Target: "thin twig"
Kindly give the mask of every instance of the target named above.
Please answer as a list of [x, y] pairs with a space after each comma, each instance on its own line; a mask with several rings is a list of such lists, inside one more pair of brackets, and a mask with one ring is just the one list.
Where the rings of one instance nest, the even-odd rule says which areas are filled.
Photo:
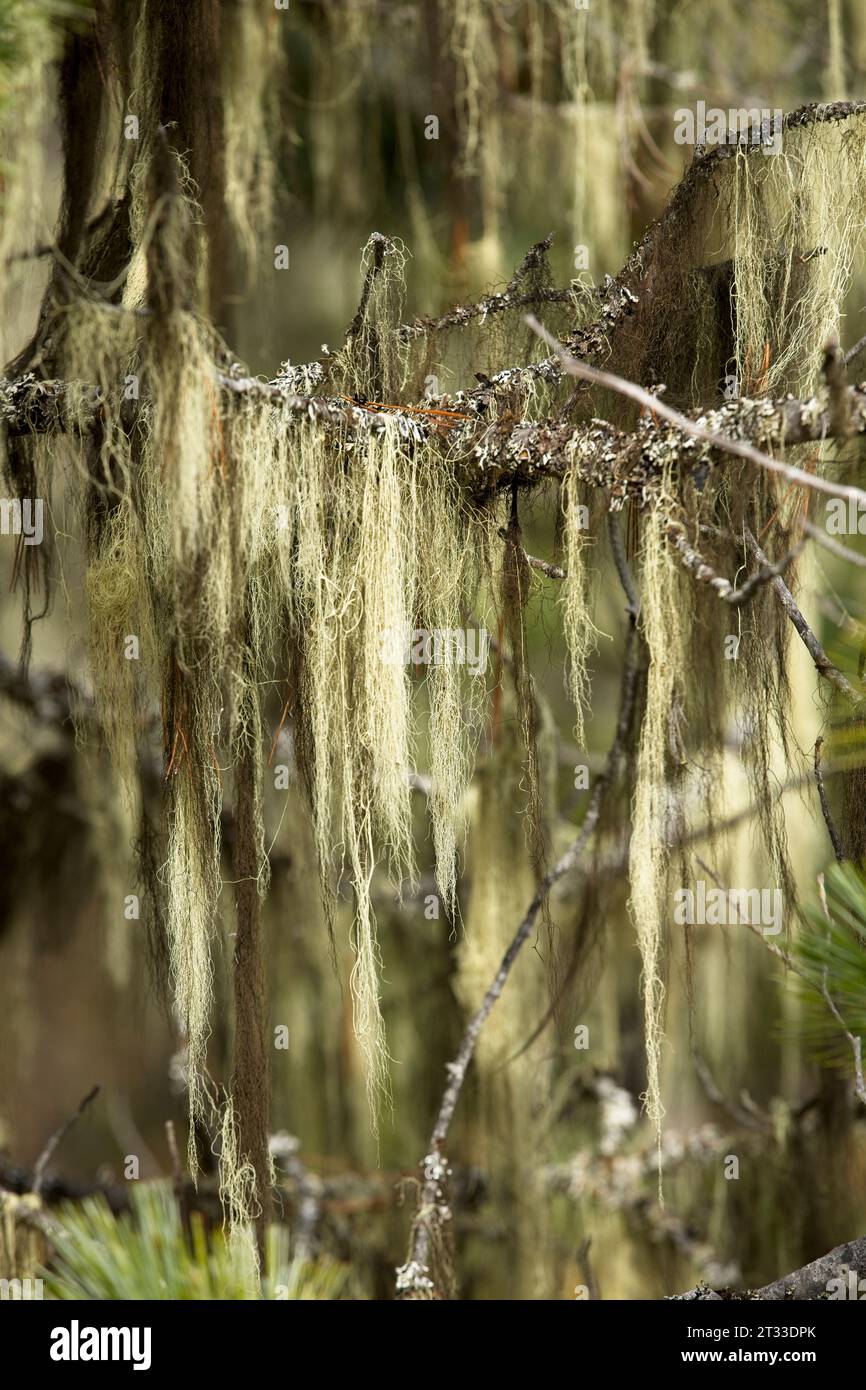
[[51, 1136], [40, 1154], [33, 1171], [32, 1193], [37, 1197], [40, 1193], [44, 1182], [47, 1165], [59, 1145], [65, 1136], [83, 1114], [86, 1109], [100, 1091], [100, 1085], [95, 1085], [79, 1104], [76, 1110]]
[[[561, 567], [529, 554], [526, 549], [522, 550], [524, 561], [532, 568], [544, 574], [549, 578], [563, 581], [567, 576], [567, 572]], [[502, 539], [507, 539], [507, 533], [504, 528], [499, 528], [499, 534]]]
[[639, 638], [634, 617], [629, 628], [617, 727], [604, 769], [597, 780], [578, 836], [541, 882], [481, 1004], [466, 1026], [455, 1060], [447, 1066], [449, 1079], [442, 1098], [425, 1159], [425, 1175], [412, 1236], [410, 1261], [400, 1270], [399, 1293], [431, 1289], [429, 1266], [431, 1249], [436, 1237], [435, 1227], [447, 1209], [447, 1184], [448, 1166], [444, 1156], [444, 1149], [451, 1123], [482, 1027], [503, 991], [516, 958], [532, 931], [537, 917], [553, 886], [576, 866], [598, 823], [606, 791], [618, 775], [631, 722], [637, 683]]
[[864, 335], [844, 354], [844, 363], [847, 366], [857, 358], [866, 347], [866, 335]]
[[[844, 674], [832, 663], [802, 614], [791, 593], [781, 576], [776, 576], [771, 582], [789, 619], [809, 652], [817, 671], [855, 707], [860, 706], [866, 696], [855, 688]], [[768, 565], [768, 560], [750, 530], [745, 530], [746, 540], [755, 557], [764, 565]]]
[[[788, 968], [808, 982], [808, 977], [798, 968], [785, 951], [765, 935], [762, 927], [741, 915], [741, 907], [738, 899], [736, 906], [739, 924], [747, 926], [752, 933], [763, 943], [767, 950], [783, 963]], [[696, 861], [705, 871], [721, 891], [726, 891], [720, 878], [714, 871], [703, 859], [696, 855]]]
[[844, 848], [831, 814], [827, 797], [823, 772], [821, 766], [821, 753], [824, 741], [823, 736], [819, 736], [816, 740], [814, 747], [814, 771], [822, 813], [833, 847], [837, 862], [843, 862], [845, 858]]
[[546, 577], [557, 580], [563, 580], [567, 578], [567, 572], [562, 567], [555, 565], [540, 558], [533, 556], [524, 550], [523, 554], [526, 562], [530, 567], [544, 574]]
[[824, 530], [806, 518], [801, 522], [803, 531], [820, 545], [838, 558], [860, 567], [866, 568], [866, 556], [859, 554], [827, 534]]
[[619, 578], [627, 599], [627, 609], [633, 620], [638, 617], [640, 610], [640, 597], [627, 558], [617, 514], [608, 510], [607, 517], [608, 535], [615, 564]]
[[614, 391], [635, 401], [646, 409], [667, 420], [685, 433], [709, 445], [785, 478], [790, 482], [836, 497], [843, 497], [866, 505], [866, 492], [856, 487], [835, 483], [770, 457], [746, 441], [738, 440], [708, 429], [669, 406], [662, 400], [638, 385], [614, 374], [577, 361], [532, 315], [526, 315], [526, 321], [536, 334], [558, 354], [567, 373]]
[[717, 1083], [706, 1061], [700, 1053], [692, 1051], [692, 1062], [699, 1081], [710, 1102], [724, 1110], [737, 1124], [752, 1130], [767, 1133], [772, 1128], [770, 1120], [755, 1107], [740, 1104], [724, 1095]]

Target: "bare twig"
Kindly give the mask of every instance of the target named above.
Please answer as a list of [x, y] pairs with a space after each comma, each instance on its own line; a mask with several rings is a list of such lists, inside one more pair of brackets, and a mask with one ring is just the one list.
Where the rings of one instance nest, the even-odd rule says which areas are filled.
[[824, 741], [823, 736], [819, 736], [816, 740], [814, 747], [814, 766], [815, 778], [818, 791], [822, 814], [832, 843], [837, 862], [843, 862], [845, 858], [844, 848], [831, 814], [827, 797], [823, 772], [821, 766], [821, 753]]
[[739, 1125], [758, 1132], [766, 1133], [772, 1130], [772, 1121], [753, 1106], [739, 1104], [725, 1096], [718, 1085], [705, 1059], [696, 1051], [692, 1051], [692, 1060], [698, 1080], [711, 1103], [722, 1109]]
[[[855, 707], [861, 705], [866, 696], [855, 688], [844, 674], [832, 663], [808, 624], [781, 576], [776, 576], [771, 582], [789, 619], [809, 652], [817, 671]], [[751, 532], [746, 530], [746, 540], [755, 557], [766, 567], [769, 562]]]
[[[562, 580], [567, 577], [566, 571], [561, 567], [534, 556], [523, 550], [523, 558], [530, 567], [544, 574], [550, 579]], [[498, 533], [502, 539], [507, 539], [507, 532], [501, 527]]]
[[551, 579], [560, 580], [567, 578], [567, 572], [561, 567], [534, 556], [524, 550], [524, 557], [528, 565]]
[[[807, 976], [799, 969], [786, 952], [767, 936], [765, 936], [761, 926], [742, 916], [739, 900], [736, 905], [739, 924], [747, 926], [752, 933], [762, 942], [766, 949], [784, 964], [789, 969], [801, 976], [804, 980], [808, 980]], [[696, 860], [721, 891], [725, 891], [722, 881], [710, 866], [697, 855]]]
[[44, 1184], [47, 1165], [59, 1145], [65, 1136], [83, 1114], [99, 1092], [100, 1088], [97, 1084], [81, 1101], [73, 1115], [68, 1118], [51, 1136], [40, 1154], [34, 1167], [32, 1185], [32, 1191], [35, 1196], [39, 1195]]
[[640, 610], [640, 599], [627, 558], [620, 528], [618, 516], [610, 510], [607, 517], [608, 534], [614, 561], [620, 581], [627, 599], [627, 610], [634, 621], [638, 617]]
[[803, 531], [829, 552], [839, 558], [860, 567], [866, 568], [866, 557], [845, 546], [806, 518], [801, 522]]
[[846, 366], [850, 365], [862, 352], [866, 346], [866, 335], [864, 335], [844, 354], [844, 362]]
[[617, 727], [604, 770], [597, 779], [579, 835], [541, 882], [480, 1006], [467, 1025], [455, 1059], [447, 1068], [449, 1076], [436, 1119], [424, 1163], [425, 1173], [413, 1230], [409, 1260], [398, 1273], [398, 1294], [430, 1296], [434, 1289], [429, 1269], [430, 1255], [438, 1234], [437, 1228], [447, 1217], [448, 1166], [444, 1150], [451, 1122], [482, 1027], [504, 989], [514, 962], [533, 929], [537, 917], [553, 886], [566, 874], [576, 867], [598, 823], [606, 791], [618, 775], [630, 726], [637, 684], [639, 638], [634, 618], [629, 628]]

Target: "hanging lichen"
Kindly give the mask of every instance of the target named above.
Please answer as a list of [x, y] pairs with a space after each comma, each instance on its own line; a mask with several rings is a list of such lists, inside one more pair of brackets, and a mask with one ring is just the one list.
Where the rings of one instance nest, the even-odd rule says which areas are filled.
[[438, 461], [404, 438], [397, 423], [386, 420], [353, 445], [345, 459], [325, 448], [317, 428], [301, 426], [285, 530], [280, 535], [281, 565], [290, 585], [287, 597], [300, 664], [294, 714], [301, 727], [299, 745], [312, 802], [317, 847], [327, 890], [332, 892], [331, 875], [347, 870], [355, 899], [356, 966], [353, 977], [356, 1029], [365, 1055], [370, 1095], [376, 1106], [387, 1092], [386, 1047], [379, 1000], [379, 956], [369, 882], [379, 855], [384, 853], [395, 885], [411, 884], [415, 877], [410, 791], [416, 748], [410, 677], [413, 662], [428, 668], [430, 810], [440, 892], [453, 913], [455, 906], [456, 858], [462, 831], [462, 798], [471, 773], [474, 732], [464, 702], [477, 703], [484, 684], [466, 670], [465, 655], [451, 645], [462, 633], [477, 581], [461, 501]]
[[565, 577], [561, 585], [560, 602], [569, 661], [566, 678], [567, 687], [575, 709], [575, 739], [580, 750], [585, 746], [585, 719], [590, 707], [591, 687], [588, 662], [596, 646], [597, 630], [592, 618], [592, 576], [587, 562], [593, 539], [589, 532], [589, 510], [587, 504], [579, 500], [583, 495], [573, 468], [566, 473], [561, 490], [562, 531]]
[[276, 177], [273, 97], [284, 76], [282, 70], [282, 50], [270, 14], [266, 8], [242, 2], [235, 4], [227, 17], [231, 21], [230, 40], [224, 45], [225, 69], [222, 86], [223, 92], [225, 133], [225, 190], [226, 206], [248, 266], [254, 268], [266, 245], [274, 211], [274, 186]]
[[732, 186], [729, 207], [733, 233], [736, 379], [743, 394], [807, 394], [818, 384], [825, 344], [838, 336], [840, 317], [866, 210], [860, 175], [866, 150], [866, 123], [861, 119], [843, 127], [833, 125], [787, 129], [780, 137], [780, 153], [772, 154], [739, 151], [729, 163]]
[[647, 1072], [645, 1109], [660, 1144], [663, 1110], [660, 1077], [664, 997], [663, 955], [668, 909], [669, 825], [671, 766], [677, 759], [675, 712], [687, 674], [685, 667], [685, 613], [678, 569], [664, 541], [662, 520], [657, 510], [645, 516], [642, 526], [641, 581], [643, 631], [649, 652], [646, 703], [639, 739], [633, 811], [633, 827], [629, 857], [630, 911], [635, 925], [642, 966], [641, 980]]

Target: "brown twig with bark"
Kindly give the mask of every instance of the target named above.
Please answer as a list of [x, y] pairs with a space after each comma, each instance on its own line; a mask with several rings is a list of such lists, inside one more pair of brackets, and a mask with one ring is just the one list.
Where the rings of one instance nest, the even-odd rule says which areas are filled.
[[444, 1091], [423, 1165], [425, 1175], [418, 1202], [407, 1263], [398, 1271], [397, 1288], [400, 1298], [441, 1297], [436, 1271], [431, 1270], [432, 1255], [442, 1238], [442, 1229], [450, 1218], [448, 1191], [449, 1165], [444, 1153], [449, 1130], [482, 1027], [505, 988], [511, 970], [555, 884], [578, 865], [598, 823], [606, 795], [616, 781], [625, 755], [635, 702], [639, 665], [640, 640], [635, 613], [632, 608], [634, 587], [631, 582], [625, 590], [630, 603], [629, 624], [621, 688], [619, 713], [614, 738], [603, 770], [596, 781], [578, 837], [542, 879], [480, 1005], [467, 1024], [456, 1057], [447, 1067], [449, 1079]]

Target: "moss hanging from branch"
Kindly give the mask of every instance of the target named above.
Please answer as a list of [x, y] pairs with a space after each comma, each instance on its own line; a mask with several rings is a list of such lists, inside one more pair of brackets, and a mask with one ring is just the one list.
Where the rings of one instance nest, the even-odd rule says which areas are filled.
[[398, 398], [405, 379], [405, 353], [401, 354], [395, 331], [403, 318], [406, 250], [402, 242], [374, 232], [365, 247], [361, 262], [362, 294], [358, 309], [347, 331], [345, 345], [337, 356], [332, 369], [332, 377], [338, 388], [348, 395], [378, 403], [394, 403]]
[[460, 633], [478, 578], [466, 536], [468, 522], [456, 486], [445, 482], [441, 462], [404, 437], [397, 422], [384, 418], [380, 430], [356, 441], [347, 455], [326, 448], [316, 426], [300, 426], [287, 529], [280, 537], [282, 572], [289, 582], [287, 597], [295, 642], [301, 657], [295, 718], [303, 725], [299, 746], [311, 795], [317, 848], [327, 890], [333, 876], [346, 868], [356, 901], [354, 993], [357, 1031], [364, 1052], [371, 1101], [387, 1094], [387, 1060], [379, 998], [379, 962], [369, 885], [376, 859], [383, 853], [396, 886], [416, 878], [409, 789], [417, 742], [408, 662], [414, 657], [429, 666], [431, 814], [440, 892], [453, 911], [462, 798], [470, 776], [477, 730], [464, 717], [464, 695], [477, 707], [482, 689], [453, 653], [443, 648], [437, 661], [437, 634]]
[[646, 1112], [660, 1143], [663, 1108], [660, 1076], [664, 1002], [663, 959], [666, 923], [668, 919], [669, 803], [672, 762], [676, 761], [673, 720], [687, 676], [685, 661], [687, 633], [684, 617], [689, 608], [684, 604], [679, 571], [664, 541], [662, 516], [656, 509], [643, 519], [641, 559], [642, 624], [649, 655], [645, 711], [639, 737], [633, 811], [633, 829], [629, 856], [630, 906], [641, 957], [647, 1080], [644, 1100]]
[[596, 646], [597, 630], [591, 616], [592, 594], [592, 578], [587, 562], [587, 553], [593, 545], [583, 520], [589, 516], [587, 504], [579, 500], [583, 495], [575, 468], [571, 467], [563, 479], [560, 496], [562, 519], [561, 531], [565, 576], [561, 586], [560, 595], [564, 634], [568, 651], [567, 688], [575, 709], [575, 739], [579, 750], [585, 746], [585, 719], [590, 707], [591, 689], [588, 662]]
[[736, 376], [743, 394], [806, 394], [819, 384], [823, 348], [838, 335], [845, 293], [850, 282], [852, 264], [866, 218], [862, 171], [866, 149], [866, 120], [860, 118], [849, 123], [785, 131], [779, 154], [766, 156], [740, 151], [728, 164], [731, 187], [728, 206], [733, 232], [733, 276]]
[[[421, 507], [424, 518], [437, 518], [417, 540], [417, 555], [419, 567], [417, 630], [434, 634], [434, 657], [438, 640], [440, 659], [427, 666], [426, 686], [429, 708], [428, 746], [431, 783], [427, 800], [431, 822], [437, 885], [451, 920], [457, 917], [458, 860], [466, 832], [466, 795], [471, 782], [486, 696], [485, 673], [488, 637], [487, 629], [466, 629], [466, 614], [472, 607], [484, 563], [479, 544], [479, 519], [444, 466], [435, 466], [425, 470], [421, 480]], [[467, 649], [473, 640], [477, 644], [473, 653]]]
[[513, 492], [510, 519], [506, 534], [502, 566], [502, 603], [503, 617], [510, 648], [517, 714], [524, 750], [527, 838], [534, 867], [539, 880], [543, 877], [548, 852], [547, 833], [542, 802], [538, 739], [539, 721], [528, 650], [525, 611], [529, 593], [531, 570], [526, 558], [517, 508], [517, 491]]
[[[244, 699], [239, 723], [236, 768], [234, 871], [237, 920], [234, 957], [235, 1020], [234, 1061], [230, 1102], [237, 1125], [235, 1165], [252, 1166], [254, 1204], [241, 1215], [235, 1212], [234, 1225], [256, 1224], [260, 1257], [264, 1257], [264, 1238], [271, 1207], [270, 1190], [274, 1177], [269, 1148], [270, 1120], [270, 1037], [261, 900], [269, 882], [269, 866], [264, 844], [260, 785], [262, 740], [258, 691], [251, 684]], [[235, 1207], [241, 1206], [237, 1189], [233, 1198]]]

